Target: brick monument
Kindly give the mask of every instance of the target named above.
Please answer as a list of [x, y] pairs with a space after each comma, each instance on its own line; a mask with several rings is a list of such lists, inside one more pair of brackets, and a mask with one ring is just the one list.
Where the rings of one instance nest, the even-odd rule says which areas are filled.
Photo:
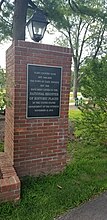
[[63, 170], [66, 164], [66, 150], [68, 138], [68, 118], [69, 98], [70, 86], [71, 64], [71, 49], [54, 46], [41, 44], [22, 41], [15, 41], [7, 51], [6, 59], [7, 67], [7, 95], [9, 98], [9, 104], [6, 110], [5, 129], [5, 151], [8, 155], [19, 177], [27, 175], [35, 175], [51, 173], [55, 173]]

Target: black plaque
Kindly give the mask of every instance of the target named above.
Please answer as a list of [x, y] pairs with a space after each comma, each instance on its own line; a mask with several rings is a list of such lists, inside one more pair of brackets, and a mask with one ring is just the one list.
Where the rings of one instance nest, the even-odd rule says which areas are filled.
[[61, 89], [61, 69], [63, 68], [59, 67], [44, 66], [34, 65], [28, 64], [27, 67], [27, 118], [35, 118], [54, 117], [59, 117], [60, 115], [60, 107]]

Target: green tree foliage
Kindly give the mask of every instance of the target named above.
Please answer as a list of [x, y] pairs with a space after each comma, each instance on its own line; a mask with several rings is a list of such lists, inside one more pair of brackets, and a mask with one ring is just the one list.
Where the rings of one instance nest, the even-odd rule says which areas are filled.
[[[107, 7], [106, 0], [74, 0], [76, 1], [70, 0], [33, 0], [35, 1], [28, 0], [24, 1], [18, 0], [15, 1], [15, 8], [12, 0], [1, 0], [0, 3], [4, 2], [1, 6], [1, 12], [0, 10], [1, 16], [1, 40], [8, 38], [11, 34], [12, 25], [13, 27], [13, 39], [20, 39], [25, 40], [25, 32], [26, 14], [28, 4], [32, 9], [32, 4], [35, 3], [39, 7], [43, 8], [47, 13], [52, 25], [56, 27], [63, 34], [64, 38], [64, 43], [66, 42], [71, 48], [72, 52], [74, 67], [73, 82], [74, 94], [75, 99], [77, 95], [78, 85], [81, 77], [80, 72], [80, 68], [83, 64], [86, 58], [92, 55], [94, 58], [100, 54], [106, 53], [106, 49], [107, 49], [106, 45], [107, 39], [106, 40], [107, 22]], [[14, 13], [14, 19], [12, 18]], [[12, 24], [13, 19], [13, 26]]]
[[[75, 14], [76, 16], [80, 15], [79, 16], [87, 17], [87, 16], [96, 20], [96, 19], [101, 21], [102, 23], [106, 23], [107, 25], [107, 7], [106, 0], [88, 0], [90, 1], [84, 0], [74, 0], [76, 1], [70, 0], [58, 0], [60, 1], [54, 0], [36, 0], [30, 1], [32, 0], [26, 0], [26, 3], [29, 2], [30, 7], [34, 7], [34, 3], [39, 7], [43, 8], [48, 14], [48, 16], [58, 29], [65, 28], [65, 29], [69, 27], [67, 26], [70, 25], [69, 18], [72, 14]], [[12, 35], [13, 17], [16, 3], [20, 5], [20, 0], [13, 1], [11, 0], [0, 0], [0, 22], [1, 38], [0, 40], [3, 40], [11, 36]], [[25, 1], [23, 1], [23, 6]], [[19, 16], [19, 20], [20, 22], [20, 18]], [[15, 5], [14, 3], [15, 1]]]
[[0, 0], [0, 42], [1, 42], [8, 39], [19, 40], [25, 40], [25, 34], [26, 20], [28, 5], [28, 1], [30, 5], [31, 0], [23, 0], [25, 1], [19, 0]]
[[91, 141], [92, 141], [98, 144], [107, 144], [107, 56], [104, 57], [100, 59], [96, 58], [97, 59], [89, 59], [87, 60], [85, 65], [82, 69], [81, 72], [82, 70], [83, 77], [81, 81], [81, 90], [82, 94], [88, 101], [83, 103], [81, 107], [80, 108], [82, 112], [82, 119], [79, 125], [79, 129], [82, 136], [90, 142]]
[[35, 1], [36, 3], [45, 8], [52, 23], [63, 35], [59, 38], [58, 37], [57, 43], [61, 45], [70, 46], [72, 51], [74, 69], [73, 76], [73, 84], [74, 96], [76, 99], [77, 95], [78, 85], [81, 77], [80, 70], [81, 65], [83, 65], [84, 61], [89, 57], [96, 57], [100, 54], [106, 53], [106, 49], [107, 49], [106, 45], [107, 39], [106, 40], [107, 21], [106, 17], [107, 12], [106, 8], [106, 4], [105, 0], [83, 0], [68, 1], [62, 0], [58, 0], [60, 1], [54, 0], [41, 0], [39, 1]]
[[72, 3], [75, 7], [76, 4], [77, 8], [76, 6], [75, 8], [75, 12], [80, 14], [84, 16], [89, 16], [94, 19], [98, 19], [98, 20], [102, 21], [102, 22], [107, 24], [107, 4], [106, 0], [95, 0], [91, 1], [85, 0], [80, 1], [82, 0], [78, 0], [72, 1], [74, 0], [68, 0], [69, 4], [71, 7], [72, 9]]
[[13, 18], [14, 6], [11, 0], [7, 0], [9, 1], [3, 1], [3, 2], [0, 6], [1, 6], [0, 9], [0, 42], [4, 41], [5, 40], [11, 39], [12, 35], [12, 26]]

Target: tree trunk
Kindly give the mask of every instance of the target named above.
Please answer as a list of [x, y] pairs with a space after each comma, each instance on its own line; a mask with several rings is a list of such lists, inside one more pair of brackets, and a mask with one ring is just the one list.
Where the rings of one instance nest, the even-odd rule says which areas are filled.
[[73, 85], [73, 98], [76, 99], [77, 98], [78, 84], [78, 72], [77, 67], [74, 68], [74, 72]]
[[77, 78], [74, 78], [73, 89], [73, 98], [76, 99], [77, 97], [78, 86], [78, 82]]
[[15, 8], [14, 12], [13, 25], [13, 40], [25, 40], [25, 36], [26, 22], [26, 17], [28, 5], [28, 1], [30, 0], [15, 0]]

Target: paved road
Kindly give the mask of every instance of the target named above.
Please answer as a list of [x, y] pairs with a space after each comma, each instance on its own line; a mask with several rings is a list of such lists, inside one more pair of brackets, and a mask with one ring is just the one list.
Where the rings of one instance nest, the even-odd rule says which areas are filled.
[[73, 209], [64, 215], [58, 218], [57, 220], [107, 220], [107, 192], [104, 193], [88, 202], [78, 207]]

